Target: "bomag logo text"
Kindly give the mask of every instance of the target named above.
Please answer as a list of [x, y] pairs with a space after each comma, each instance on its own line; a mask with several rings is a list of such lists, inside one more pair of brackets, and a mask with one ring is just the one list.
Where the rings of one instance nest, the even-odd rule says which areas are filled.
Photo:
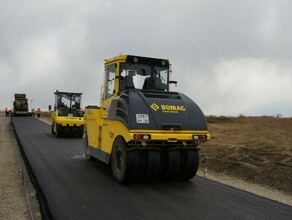
[[162, 112], [163, 111], [185, 111], [185, 106], [175, 105], [161, 105]]

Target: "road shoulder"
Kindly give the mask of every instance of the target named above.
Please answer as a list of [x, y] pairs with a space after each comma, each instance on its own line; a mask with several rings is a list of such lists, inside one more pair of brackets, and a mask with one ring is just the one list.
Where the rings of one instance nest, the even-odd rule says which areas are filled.
[[201, 167], [198, 171], [197, 175], [204, 178], [227, 185], [244, 191], [249, 192], [256, 195], [285, 204], [291, 206], [292, 206], [292, 196], [287, 193], [271, 188], [257, 184], [251, 183], [244, 180], [223, 174], [221, 174], [214, 172], [207, 170], [209, 169], [203, 168]]
[[0, 113], [0, 182], [0, 219], [41, 219], [41, 215], [39, 209], [39, 205], [36, 197], [36, 193], [28, 175], [25, 164], [22, 159], [17, 141], [14, 134], [13, 129], [11, 125], [9, 117], [5, 117], [3, 113]]

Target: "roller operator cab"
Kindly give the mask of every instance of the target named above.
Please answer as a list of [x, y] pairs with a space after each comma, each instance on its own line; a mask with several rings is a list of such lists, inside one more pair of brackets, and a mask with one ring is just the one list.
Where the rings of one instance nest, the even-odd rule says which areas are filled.
[[81, 107], [81, 99], [82, 93], [60, 92], [58, 90], [54, 93], [55, 95], [55, 101], [54, 110], [51, 115], [51, 130], [52, 134], [54, 134], [58, 137], [73, 137], [82, 138], [84, 133], [84, 126], [83, 111]]
[[198, 145], [211, 139], [204, 114], [195, 102], [182, 93], [169, 91], [170, 84], [177, 83], [168, 79], [171, 71], [169, 60], [126, 55], [120, 55], [111, 59], [105, 59], [104, 84], [101, 88], [101, 102], [99, 106], [86, 106], [85, 111], [85, 136], [84, 153], [88, 160], [96, 158], [110, 165], [114, 179], [120, 183], [131, 181], [145, 181], [160, 180], [164, 181], [179, 180], [187, 180], [195, 177], [199, 164]]

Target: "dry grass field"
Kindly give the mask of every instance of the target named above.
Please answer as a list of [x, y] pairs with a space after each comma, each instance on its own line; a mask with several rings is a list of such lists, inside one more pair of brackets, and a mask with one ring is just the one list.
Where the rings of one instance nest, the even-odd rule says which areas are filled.
[[213, 117], [211, 116], [207, 118], [212, 139], [210, 142], [201, 145], [201, 167], [206, 167], [210, 170], [218, 173], [222, 173], [246, 180], [255, 183], [267, 186], [292, 194], [292, 118], [277, 118], [265, 116], [261, 117], [240, 117], [236, 118], [222, 117]]

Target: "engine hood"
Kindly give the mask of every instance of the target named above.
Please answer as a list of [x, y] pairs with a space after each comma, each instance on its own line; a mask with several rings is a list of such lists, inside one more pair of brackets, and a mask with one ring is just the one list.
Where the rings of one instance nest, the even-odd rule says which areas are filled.
[[197, 104], [184, 94], [177, 92], [172, 92], [130, 89], [113, 100], [109, 110], [108, 119], [118, 120], [125, 124], [130, 129], [164, 130], [207, 130], [208, 128], [205, 116]]

